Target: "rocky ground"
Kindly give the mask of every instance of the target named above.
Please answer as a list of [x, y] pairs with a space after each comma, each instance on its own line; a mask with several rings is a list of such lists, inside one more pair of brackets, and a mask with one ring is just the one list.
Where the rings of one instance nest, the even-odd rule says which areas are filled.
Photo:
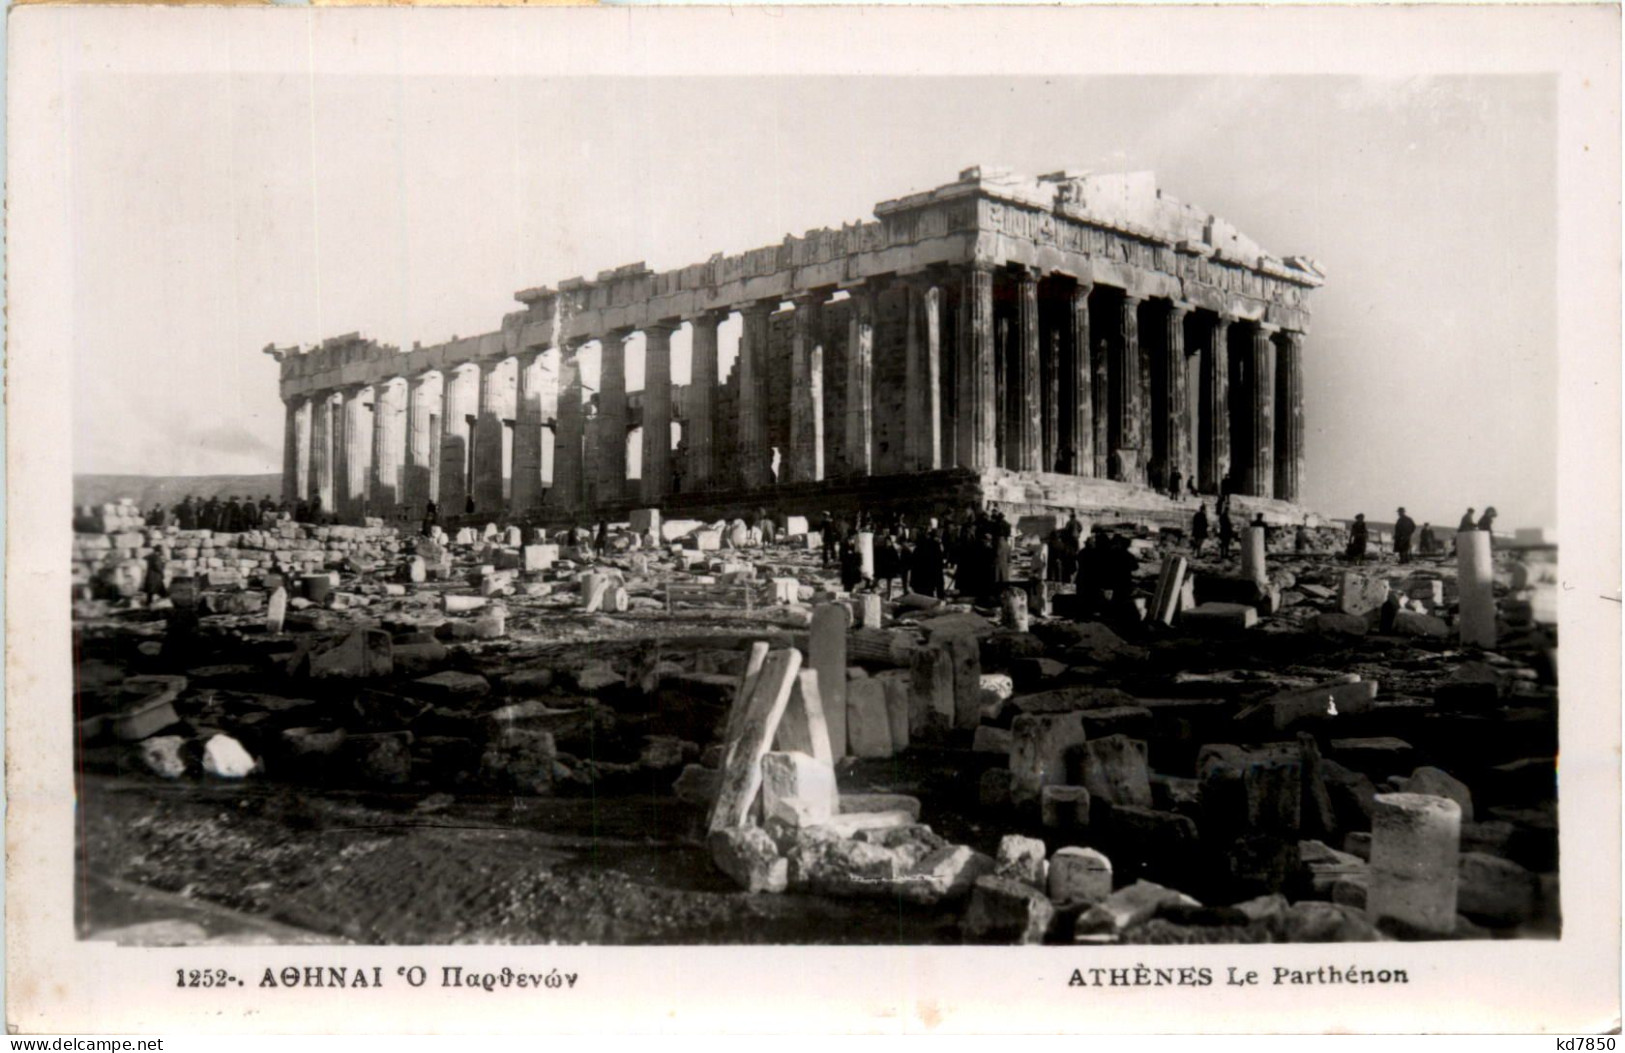
[[[905, 596], [878, 604], [846, 596], [801, 535], [763, 547], [742, 527], [669, 524], [621, 530], [606, 556], [493, 530], [430, 543], [377, 528], [280, 527], [248, 539], [148, 531], [125, 509], [81, 535], [76, 621], [81, 935], [130, 943], [353, 941], [365, 943], [534, 942], [672, 943], [1221, 942], [1557, 935], [1555, 628], [1545, 622], [1552, 568], [1524, 553], [1497, 556], [1498, 647], [1490, 652], [1457, 645], [1454, 561], [1349, 568], [1329, 554], [1271, 553], [1267, 583], [1240, 578], [1235, 560], [1199, 559], [1170, 624], [1073, 621], [1067, 589], [1032, 591], [1025, 628], [1017, 611]], [[848, 686], [842, 748], [824, 799], [819, 764], [745, 757], [754, 694], [739, 690], [754, 641], [817, 666], [815, 611], [841, 606]], [[1378, 796], [1404, 791], [1457, 809], [1450, 921], [1425, 930], [1367, 901], [1389, 873]], [[185, 576], [151, 610], [132, 600], [130, 562], [158, 543], [187, 550]], [[1158, 579], [1179, 538], [1136, 536], [1141, 603], [1155, 609]], [[719, 835], [712, 804], [733, 769], [769, 773]], [[788, 724], [758, 744], [776, 759], [794, 749]], [[1190, 612], [1214, 600], [1257, 613], [1204, 618]], [[808, 713], [807, 684], [799, 680], [784, 714]], [[1382, 632], [1380, 604], [1391, 593], [1392, 631]]]

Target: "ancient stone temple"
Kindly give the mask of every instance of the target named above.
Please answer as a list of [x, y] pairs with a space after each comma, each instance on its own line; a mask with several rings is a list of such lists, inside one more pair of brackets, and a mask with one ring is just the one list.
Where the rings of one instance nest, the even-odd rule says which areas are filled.
[[[1021, 510], [1189, 505], [1161, 496], [1176, 475], [1208, 494], [1225, 484], [1276, 520], [1295, 514], [1304, 469], [1303, 362], [1308, 293], [1324, 280], [1312, 259], [1272, 256], [1221, 219], [1161, 193], [1151, 173], [1025, 177], [973, 167], [945, 186], [876, 205], [874, 221], [812, 231], [776, 245], [657, 273], [639, 263], [516, 293], [521, 305], [494, 332], [405, 351], [349, 334], [308, 349], [265, 349], [279, 361], [286, 420], [283, 497], [314, 500], [342, 517], [416, 515], [433, 499], [443, 514], [557, 521], [613, 516], [644, 504], [712, 512], [768, 506], [806, 512], [811, 504], [995, 501]], [[627, 390], [628, 346], [642, 344], [643, 390]], [[688, 346], [690, 382], [672, 383], [673, 340]], [[600, 364], [596, 392], [583, 386], [580, 353], [593, 348]], [[723, 347], [722, 331], [737, 332], [737, 347]]]

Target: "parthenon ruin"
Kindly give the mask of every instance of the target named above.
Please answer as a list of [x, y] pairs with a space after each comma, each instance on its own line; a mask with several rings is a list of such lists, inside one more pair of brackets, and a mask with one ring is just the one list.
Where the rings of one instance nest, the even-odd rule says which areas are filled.
[[[1150, 172], [1105, 175], [1054, 173], [1033, 179], [972, 167], [950, 184], [876, 205], [874, 221], [811, 231], [778, 244], [657, 274], [640, 263], [515, 294], [521, 305], [493, 332], [406, 351], [349, 334], [308, 349], [266, 347], [277, 360], [286, 415], [283, 492], [286, 501], [315, 500], [342, 519], [418, 514], [431, 499], [446, 513], [558, 521], [606, 516], [653, 503], [696, 509], [773, 503], [785, 494], [844, 492], [901, 500], [936, 491], [1019, 503], [1023, 486], [1045, 486], [1040, 504], [1086, 508], [1159, 488], [1175, 473], [1211, 494], [1223, 483], [1263, 504], [1298, 501], [1304, 468], [1303, 357], [1308, 292], [1324, 281], [1314, 260], [1270, 255], [1223, 220], [1162, 193]], [[627, 390], [628, 347], [642, 343], [643, 391]], [[689, 346], [690, 382], [672, 383], [673, 339]], [[597, 345], [599, 390], [584, 388], [579, 353]], [[728, 373], [719, 328], [740, 334]]]

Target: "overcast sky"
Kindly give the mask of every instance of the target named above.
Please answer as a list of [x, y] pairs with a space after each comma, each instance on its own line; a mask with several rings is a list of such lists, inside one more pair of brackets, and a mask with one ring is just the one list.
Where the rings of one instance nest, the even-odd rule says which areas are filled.
[[786, 234], [870, 217], [875, 202], [946, 183], [972, 163], [1023, 171], [1154, 169], [1165, 192], [1226, 218], [1277, 255], [1313, 255], [1328, 271], [1305, 350], [1306, 502], [1327, 514], [1387, 520], [1401, 503], [1419, 518], [1452, 524], [1466, 506], [1497, 505], [1504, 525], [1556, 523], [1555, 86], [1543, 77], [1375, 79], [1343, 77], [581, 78], [310, 74], [290, 48], [284, 74], [80, 75], [70, 96], [67, 132], [72, 169], [76, 471], [178, 474], [280, 471], [283, 418], [274, 363], [258, 349], [355, 331], [402, 347], [495, 329], [517, 290], [640, 260], [659, 270], [778, 242]]

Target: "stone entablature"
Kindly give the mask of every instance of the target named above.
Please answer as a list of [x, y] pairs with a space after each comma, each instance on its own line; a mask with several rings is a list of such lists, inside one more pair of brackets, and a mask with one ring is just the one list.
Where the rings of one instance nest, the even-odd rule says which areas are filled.
[[[602, 272], [593, 280], [576, 278], [515, 293], [527, 309], [506, 314], [500, 330], [407, 351], [363, 340], [355, 333], [325, 341], [313, 349], [267, 347], [280, 356], [282, 398], [353, 384], [366, 384], [544, 348], [576, 346], [612, 332], [678, 322], [760, 301], [785, 301], [813, 291], [831, 291], [883, 276], [912, 274], [937, 266], [976, 262], [1011, 263], [1126, 290], [1135, 296], [1178, 299], [1242, 321], [1258, 321], [1307, 333], [1307, 293], [1324, 282], [1318, 266], [1300, 257], [1277, 258], [1264, 253], [1224, 221], [1160, 194], [1148, 172], [1119, 177], [1053, 175], [1024, 181], [973, 167], [952, 184], [876, 205], [877, 220], [814, 230], [781, 243], [658, 273], [638, 262]], [[1138, 223], [1127, 209], [1103, 208], [1100, 187], [1124, 182], [1151, 187], [1150, 208]]]

